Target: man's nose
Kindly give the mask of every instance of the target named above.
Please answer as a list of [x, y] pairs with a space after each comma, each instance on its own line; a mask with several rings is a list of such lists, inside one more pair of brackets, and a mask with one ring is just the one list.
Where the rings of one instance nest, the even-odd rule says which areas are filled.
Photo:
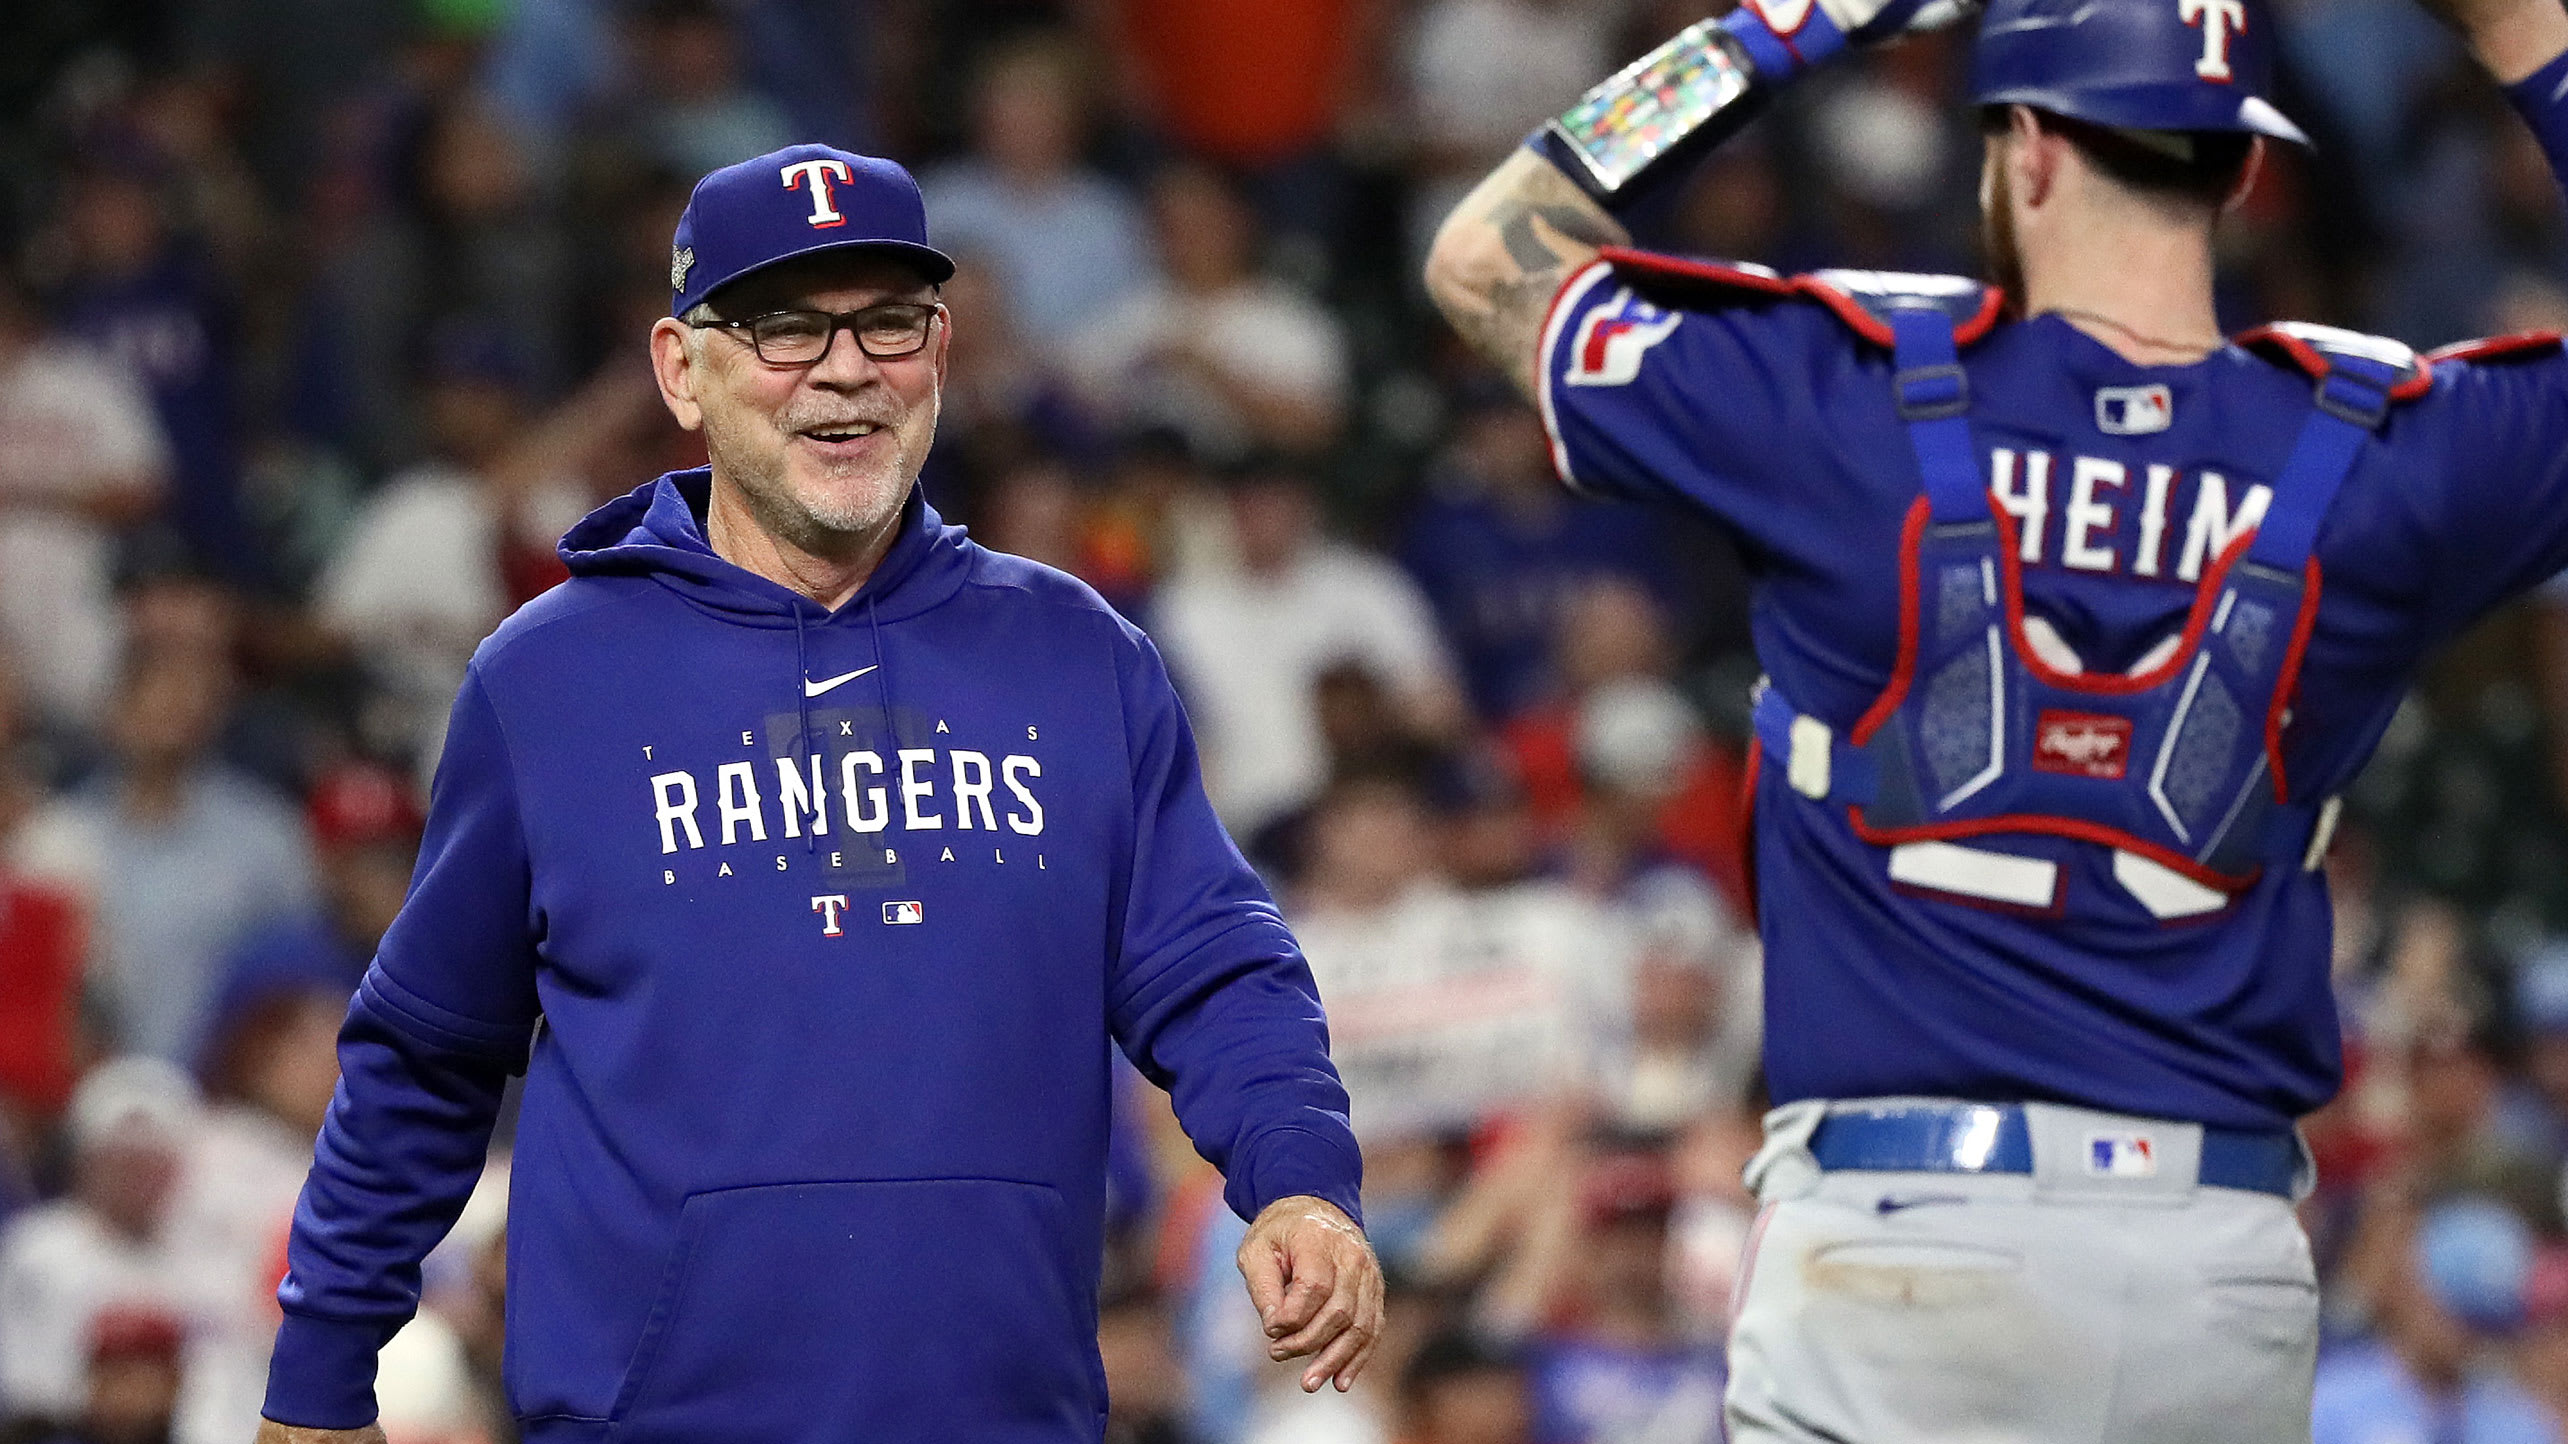
[[808, 368], [807, 377], [812, 384], [837, 389], [858, 389], [881, 376], [880, 364], [863, 350], [852, 328], [842, 327], [833, 331], [827, 342], [823, 355]]

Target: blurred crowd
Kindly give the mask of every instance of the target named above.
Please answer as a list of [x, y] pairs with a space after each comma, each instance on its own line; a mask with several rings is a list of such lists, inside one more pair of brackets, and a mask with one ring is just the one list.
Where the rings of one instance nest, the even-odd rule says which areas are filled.
[[[1437, 219], [1533, 125], [1703, 8], [1683, 0], [39, 0], [13, 8], [0, 118], [0, 1439], [242, 1444], [255, 1424], [288, 1217], [335, 1079], [333, 1029], [408, 880], [447, 706], [476, 641], [563, 574], [552, 543], [586, 508], [702, 456], [653, 395], [641, 337], [666, 304], [669, 231], [698, 174], [810, 138], [901, 157], [922, 177], [935, 238], [956, 256], [952, 370], [929, 496], [983, 542], [1073, 571], [1153, 632], [1189, 703], [1215, 804], [1284, 902], [1320, 981], [1368, 1158], [1367, 1215], [1391, 1278], [1391, 1328], [1362, 1386], [1306, 1399], [1270, 1366], [1229, 1260], [1242, 1230], [1149, 1086], [1127, 1077], [1101, 1331], [1119, 1444], [1681, 1444], [1716, 1439], [1727, 1297], [1754, 1207], [1737, 1182], [1760, 1112], [1758, 966], [1738, 817], [1748, 682], [1743, 563], [1709, 525], [1573, 501], [1554, 484], [1539, 419], [1428, 316], [1413, 277]], [[2425, 681], [2357, 792], [2332, 865], [2350, 1086], [2310, 1127], [2325, 1173], [2307, 1212], [2326, 1281], [2319, 1444], [2561, 1439], [2568, 1400], [2568, 599], [2533, 599], [2470, 637]], [[2221, 302], [2236, 324], [2282, 314], [2392, 332], [2418, 345], [2568, 322], [2568, 213], [2529, 138], [2410, 0], [2293, 0], [2283, 101], [2321, 144], [2277, 160], [2228, 232]], [[1650, 244], [1794, 267], [1974, 268], [1976, 129], [1959, 100], [1968, 46], [1950, 35], [1915, 43], [1797, 91], [1641, 227]], [[387, 1351], [381, 1397], [394, 1444], [500, 1444], [506, 1127], [490, 1180], [426, 1271], [423, 1315]]]

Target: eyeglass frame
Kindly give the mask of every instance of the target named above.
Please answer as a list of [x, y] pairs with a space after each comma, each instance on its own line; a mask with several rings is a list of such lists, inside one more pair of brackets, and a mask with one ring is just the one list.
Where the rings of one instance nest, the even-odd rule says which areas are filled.
[[[718, 318], [707, 321], [679, 320], [695, 329], [719, 329], [732, 332], [745, 341], [762, 365], [782, 369], [807, 369], [827, 359], [841, 330], [850, 334], [862, 355], [879, 362], [911, 359], [928, 349], [940, 324], [950, 327], [950, 310], [941, 300], [924, 303], [912, 301], [885, 301], [848, 311], [830, 312], [814, 307], [783, 307], [735, 320]], [[807, 361], [776, 361], [767, 357], [750, 328], [769, 318], [795, 314], [825, 317], [829, 323], [821, 351]], [[911, 349], [885, 354], [867, 347], [856, 318], [893, 307], [922, 309], [930, 313], [920, 343]]]

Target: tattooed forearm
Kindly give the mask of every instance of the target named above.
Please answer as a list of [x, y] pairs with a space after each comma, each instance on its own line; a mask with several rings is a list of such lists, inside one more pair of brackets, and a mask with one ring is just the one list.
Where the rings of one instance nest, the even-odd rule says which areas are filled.
[[1626, 229], [1542, 157], [1520, 150], [1484, 180], [1442, 225], [1429, 259], [1426, 280], [1432, 298], [1463, 338], [1531, 395], [1539, 359], [1535, 353], [1550, 302], [1567, 276], [1593, 259], [1601, 247], [1628, 242]]

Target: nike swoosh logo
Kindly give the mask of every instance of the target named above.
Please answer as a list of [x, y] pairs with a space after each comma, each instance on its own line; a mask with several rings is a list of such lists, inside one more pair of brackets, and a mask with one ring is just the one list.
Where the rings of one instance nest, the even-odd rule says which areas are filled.
[[818, 697], [849, 681], [877, 670], [879, 663], [839, 675], [824, 681], [814, 682], [806, 678], [804, 684], [806, 698]]
[[1967, 1197], [1951, 1194], [1924, 1194], [1904, 1196], [1883, 1196], [1877, 1202], [1877, 1212], [1883, 1216], [1915, 1207], [1938, 1204], [1963, 1204], [1968, 1202]]

